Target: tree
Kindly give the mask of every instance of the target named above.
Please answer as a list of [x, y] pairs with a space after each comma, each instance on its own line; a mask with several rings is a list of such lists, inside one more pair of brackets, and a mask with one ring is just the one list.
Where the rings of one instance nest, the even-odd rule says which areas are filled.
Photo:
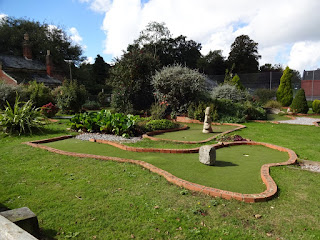
[[250, 39], [251, 38], [247, 35], [239, 35], [232, 44], [231, 46], [231, 50], [228, 57], [229, 67], [233, 64], [235, 64], [235, 68], [234, 69], [236, 73], [253, 73], [258, 72], [259, 68], [259, 64], [258, 60], [262, 57], [258, 54], [258, 43], [257, 43]]
[[118, 111], [125, 112], [129, 112], [133, 109], [137, 110], [141, 110], [149, 108], [153, 101], [153, 98], [151, 82], [151, 77], [159, 67], [159, 61], [150, 54], [150, 53], [135, 49], [130, 52], [124, 53], [121, 58], [116, 60], [115, 66], [111, 69], [109, 81], [111, 82], [113, 87], [112, 106]]
[[227, 67], [227, 65], [225, 59], [222, 55], [222, 50], [216, 50], [212, 51], [209, 51], [208, 55], [202, 56], [198, 61], [197, 67], [204, 73], [208, 75], [222, 75], [224, 74]]
[[46, 53], [49, 49], [53, 58], [53, 62], [55, 66], [67, 72], [70, 70], [64, 60], [67, 59], [72, 60], [77, 64], [83, 60], [81, 47], [78, 45], [74, 45], [65, 31], [59, 28], [50, 26], [48, 24], [24, 19], [16, 19], [12, 17], [9, 17], [4, 19], [0, 25], [0, 53], [11, 55], [21, 56], [22, 52], [22, 43], [25, 33], [28, 33], [32, 47], [32, 51], [33, 59], [39, 60], [45, 62]]
[[280, 80], [280, 84], [279, 87], [277, 91], [277, 101], [278, 101], [284, 106], [289, 106], [291, 103], [293, 98], [293, 94], [291, 85], [291, 81], [293, 76], [292, 71], [289, 67], [286, 67]]
[[274, 64], [272, 67], [272, 64], [268, 63], [265, 64], [261, 66], [260, 67], [260, 72], [283, 72], [283, 69], [281, 64]]
[[205, 76], [197, 71], [178, 65], [174, 66], [168, 66], [157, 72], [153, 77], [152, 82], [155, 92], [154, 91], [155, 96], [159, 103], [166, 102], [171, 107], [173, 111], [180, 112], [186, 111], [188, 107], [192, 102], [197, 101], [201, 97], [204, 90]]
[[139, 38], [133, 42], [141, 47], [145, 45], [151, 45], [153, 49], [153, 55], [155, 58], [157, 51], [157, 47], [159, 43], [162, 39], [167, 39], [171, 37], [170, 31], [169, 30], [165, 25], [165, 23], [160, 23], [153, 21], [155, 22], [149, 22], [144, 30], [140, 32]]
[[110, 65], [105, 62], [103, 58], [98, 54], [93, 65], [92, 66], [92, 73], [94, 82], [100, 85], [105, 85], [106, 80], [109, 76], [109, 73]]
[[300, 88], [302, 89], [299, 89], [295, 97], [292, 102], [291, 106], [290, 107], [294, 113], [302, 113], [306, 114], [307, 113], [309, 109], [306, 98], [304, 89]]

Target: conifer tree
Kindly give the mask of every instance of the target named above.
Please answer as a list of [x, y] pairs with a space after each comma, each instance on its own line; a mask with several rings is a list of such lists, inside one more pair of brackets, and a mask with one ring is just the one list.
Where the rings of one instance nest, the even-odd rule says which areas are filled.
[[286, 67], [280, 80], [280, 84], [279, 87], [277, 91], [277, 101], [279, 101], [282, 105], [283, 106], [290, 106], [291, 102], [292, 104], [293, 97], [293, 93], [291, 85], [291, 81], [293, 76], [292, 71], [289, 67]]
[[305, 95], [305, 93], [304, 89], [300, 88], [292, 102], [291, 106], [290, 106], [294, 113], [302, 113], [306, 114], [307, 113], [309, 109]]

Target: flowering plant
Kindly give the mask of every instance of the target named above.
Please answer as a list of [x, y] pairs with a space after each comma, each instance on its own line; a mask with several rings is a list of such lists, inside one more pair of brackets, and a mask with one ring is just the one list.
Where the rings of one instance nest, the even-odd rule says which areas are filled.
[[41, 114], [42, 114], [47, 117], [52, 117], [56, 115], [56, 114], [59, 110], [59, 108], [55, 105], [50, 102], [50, 103], [47, 104], [42, 106], [41, 109]]

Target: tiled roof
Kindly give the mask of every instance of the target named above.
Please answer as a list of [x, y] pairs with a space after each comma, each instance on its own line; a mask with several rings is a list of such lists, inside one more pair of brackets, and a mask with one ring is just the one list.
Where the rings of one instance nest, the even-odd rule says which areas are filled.
[[39, 70], [46, 70], [46, 65], [38, 61], [34, 60], [28, 60], [23, 57], [15, 56], [4, 55], [0, 55], [0, 61], [2, 62], [3, 68], [11, 68], [20, 69]]

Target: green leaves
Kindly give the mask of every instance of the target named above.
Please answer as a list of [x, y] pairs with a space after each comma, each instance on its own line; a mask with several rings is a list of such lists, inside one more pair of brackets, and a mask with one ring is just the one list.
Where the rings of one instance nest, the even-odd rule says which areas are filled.
[[[11, 134], [18, 132], [20, 136], [23, 133], [32, 133], [32, 129], [40, 127], [43, 123], [43, 118], [40, 112], [40, 109], [33, 107], [32, 103], [30, 100], [24, 103], [19, 101], [19, 97], [17, 97], [14, 105], [13, 109], [7, 101], [7, 106], [2, 114], [0, 114], [0, 128], [5, 132]], [[24, 104], [21, 106], [19, 105]]]
[[96, 132], [111, 133], [120, 136], [128, 137], [134, 135], [136, 121], [139, 119], [139, 116], [129, 115], [125, 115], [121, 113], [117, 113], [113, 114], [107, 110], [102, 110], [99, 112], [94, 112], [77, 114], [71, 118], [71, 128], [75, 130], [79, 130], [91, 132]]

